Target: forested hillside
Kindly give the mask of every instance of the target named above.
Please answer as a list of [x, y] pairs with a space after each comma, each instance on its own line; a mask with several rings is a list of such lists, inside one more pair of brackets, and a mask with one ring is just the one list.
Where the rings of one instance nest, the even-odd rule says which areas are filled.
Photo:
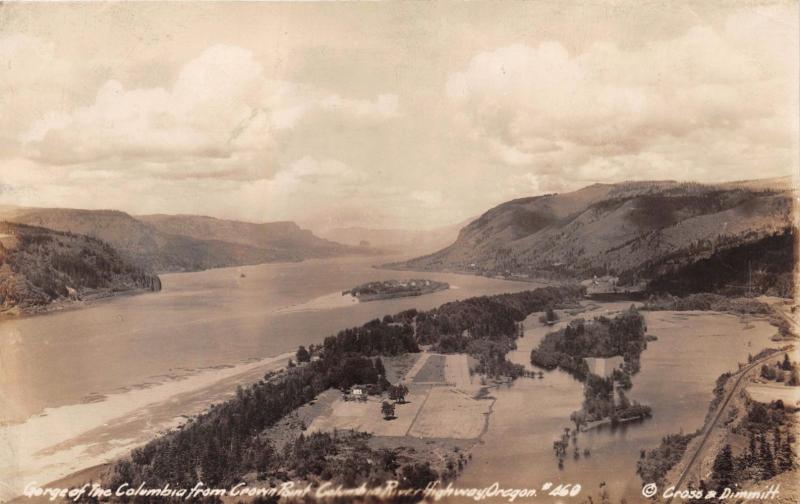
[[[796, 233], [794, 228], [789, 228], [773, 235], [732, 248], [723, 248], [708, 257], [678, 268], [654, 265], [652, 272], [645, 268], [645, 274], [654, 278], [650, 285], [651, 290], [659, 292], [669, 292], [676, 295], [709, 291], [735, 295], [746, 294], [750, 292], [785, 297], [792, 297], [794, 290], [794, 270], [796, 262]], [[661, 268], [664, 272], [659, 274]]]
[[[675, 274], [701, 260], [711, 260], [706, 264], [715, 268], [714, 287], [742, 283], [741, 271], [747, 271], [747, 262], [761, 258], [759, 293], [772, 289], [787, 291], [783, 283], [790, 280], [794, 256], [793, 231], [793, 190], [789, 179], [713, 185], [664, 181], [593, 185], [571, 193], [546, 195], [510, 201], [491, 209], [462, 229], [454, 244], [436, 253], [391, 266], [419, 270], [447, 270], [513, 277], [589, 278], [606, 274], [619, 277], [621, 285], [631, 285]], [[664, 280], [656, 285], [686, 290], [694, 286]], [[761, 253], [766, 250], [779, 260], [767, 266]]]
[[59, 299], [78, 299], [85, 295], [141, 289], [160, 290], [161, 286], [159, 278], [123, 259], [115, 249], [106, 243], [90, 237], [19, 224], [3, 222], [0, 226], [0, 307], [4, 310], [17, 307], [24, 310], [43, 306]]

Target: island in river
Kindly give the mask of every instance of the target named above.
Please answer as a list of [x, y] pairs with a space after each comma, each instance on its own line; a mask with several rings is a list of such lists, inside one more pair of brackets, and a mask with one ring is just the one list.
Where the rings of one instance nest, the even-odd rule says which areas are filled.
[[405, 297], [409, 297], [418, 296], [444, 290], [449, 289], [449, 284], [445, 282], [441, 282], [427, 279], [411, 279], [403, 280], [389, 279], [391, 280], [376, 281], [365, 283], [351, 289], [343, 291], [341, 295], [352, 295], [360, 301], [371, 301]]

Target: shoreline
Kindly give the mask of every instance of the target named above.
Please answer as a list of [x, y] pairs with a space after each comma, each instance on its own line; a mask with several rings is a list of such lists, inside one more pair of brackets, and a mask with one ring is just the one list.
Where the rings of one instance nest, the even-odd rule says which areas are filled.
[[[6, 489], [0, 488], [0, 502], [18, 497], [27, 482], [39, 479], [54, 481], [69, 477], [94, 466], [111, 462], [164, 433], [181, 425], [194, 416], [208, 410], [214, 404], [223, 402], [235, 392], [237, 385], [248, 385], [261, 379], [264, 373], [284, 368], [294, 353], [286, 353], [224, 368], [210, 369], [150, 386], [107, 395], [102, 401], [74, 404], [47, 409], [18, 423], [5, 424], [0, 429], [0, 444], [10, 452], [20, 454], [15, 463], [0, 467], [3, 471], [1, 479], [7, 483]], [[58, 432], [58, 438], [48, 439], [41, 433]], [[70, 432], [60, 432], [59, 427], [69, 426]]]
[[[475, 446], [484, 443], [483, 439], [489, 429], [491, 417], [494, 412], [494, 407], [498, 399], [490, 393], [492, 389], [498, 389], [505, 381], [492, 380], [490, 384], [482, 386], [471, 396], [475, 400], [485, 400], [490, 401], [488, 411], [482, 413], [483, 419], [481, 431], [477, 437], [469, 439], [446, 437], [419, 438], [402, 436], [398, 438], [377, 434], [370, 434], [381, 447], [388, 439], [390, 445], [395, 445], [400, 438], [406, 442], [400, 442], [398, 446], [407, 446], [413, 451], [423, 444], [427, 446], [430, 442], [442, 443], [450, 448], [457, 445], [466, 458], [466, 464], [458, 469], [456, 474], [448, 481], [456, 482], [472, 458], [472, 452]], [[73, 471], [51, 480], [41, 486], [45, 488], [52, 487], [58, 488], [79, 486], [89, 482], [97, 482], [107, 475], [107, 471], [120, 459], [128, 456], [135, 446], [127, 448], [120, 454], [104, 462]], [[45, 503], [51, 501], [44, 497], [34, 497], [30, 498], [20, 494], [2, 502], [6, 504], [21, 504], [25, 502]], [[320, 400], [320, 396], [316, 396], [311, 402], [300, 407], [304, 408]], [[195, 415], [180, 415], [183, 423]], [[285, 358], [294, 357], [294, 354], [281, 354]], [[160, 433], [149, 440], [154, 439], [164, 433]], [[277, 371], [284, 372], [285, 368]], [[319, 395], [330, 392], [329, 390]], [[292, 415], [288, 414], [284, 419]]]
[[373, 268], [394, 271], [405, 271], [423, 273], [446, 274], [453, 274], [480, 277], [484, 278], [534, 284], [545, 286], [555, 286], [580, 282], [579, 278], [560, 278], [562, 279], [543, 277], [520, 277], [500, 275], [487, 275], [477, 272], [473, 272], [461, 270], [454, 270], [448, 269], [436, 270], [416, 269], [412, 268], [395, 266], [390, 263], [372, 266]]
[[[5, 320], [17, 320], [43, 316], [51, 314], [83, 309], [108, 301], [126, 297], [150, 293], [157, 293], [163, 291], [163, 280], [162, 289], [158, 291], [144, 288], [133, 288], [120, 291], [105, 291], [86, 294], [83, 299], [74, 300], [64, 299], [59, 299], [45, 305], [37, 305], [23, 309], [16, 306], [0, 311], [0, 324]], [[376, 257], [383, 255], [391, 256], [396, 254], [348, 254], [326, 258], [318, 257], [295, 260], [285, 260], [225, 266], [188, 271], [163, 271], [152, 274], [160, 278], [163, 276], [188, 274], [219, 270], [233, 269], [265, 265], [296, 264], [305, 262], [322, 261], [334, 259], [354, 259]], [[371, 267], [381, 269], [381, 265]]]
[[360, 302], [368, 302], [385, 300], [412, 297], [419, 297], [450, 289], [450, 286], [440, 288], [422, 291], [418, 291], [397, 293], [389, 293], [365, 295], [356, 296], [350, 293], [350, 295], [356, 298]]
[[45, 305], [38, 305], [32, 309], [28, 308], [22, 309], [16, 306], [2, 311], [0, 311], [0, 323], [5, 320], [18, 320], [46, 316], [51, 314], [77, 310], [88, 308], [95, 305], [121, 298], [130, 297], [151, 293], [154, 294], [161, 292], [143, 288], [135, 288], [122, 291], [110, 292], [104, 292], [87, 294], [84, 299], [74, 300], [60, 299]]

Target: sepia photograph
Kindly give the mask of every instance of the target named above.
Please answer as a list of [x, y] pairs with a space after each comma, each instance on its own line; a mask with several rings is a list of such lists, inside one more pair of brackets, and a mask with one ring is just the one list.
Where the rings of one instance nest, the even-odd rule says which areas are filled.
[[800, 4], [797, 0], [263, 1], [0, 1], [0, 504], [349, 504], [487, 503], [598, 504], [800, 503], [800, 313], [797, 309], [800, 181]]

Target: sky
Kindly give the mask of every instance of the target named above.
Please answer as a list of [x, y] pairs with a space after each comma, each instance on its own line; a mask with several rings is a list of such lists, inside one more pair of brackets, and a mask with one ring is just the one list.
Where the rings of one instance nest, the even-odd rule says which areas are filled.
[[798, 2], [634, 2], [560, 1], [446, 3], [7, 3], [0, 4], [0, 204], [123, 210], [133, 214], [188, 213], [258, 222], [292, 220], [316, 230], [352, 226], [426, 229], [460, 222], [509, 199], [577, 189], [594, 183], [662, 179], [710, 182], [784, 176], [798, 172]]

